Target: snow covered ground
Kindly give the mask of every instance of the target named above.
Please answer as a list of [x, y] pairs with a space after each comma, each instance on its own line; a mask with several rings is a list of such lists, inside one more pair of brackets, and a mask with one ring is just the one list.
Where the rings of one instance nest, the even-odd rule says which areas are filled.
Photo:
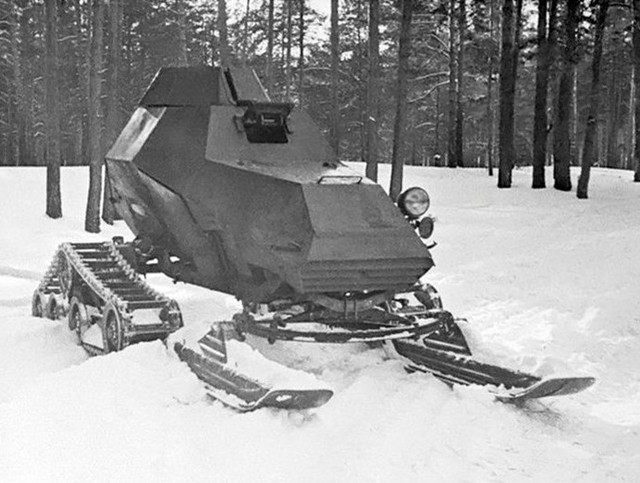
[[[335, 396], [326, 406], [305, 414], [266, 410], [241, 415], [207, 399], [199, 381], [160, 343], [141, 344], [108, 356], [88, 358], [62, 323], [30, 317], [30, 297], [60, 241], [100, 240], [129, 232], [121, 223], [97, 236], [82, 233], [87, 171], [83, 168], [63, 169], [63, 220], [53, 221], [44, 216], [44, 169], [35, 168], [2, 168], [0, 176], [0, 481], [523, 481], [640, 481], [640, 187], [629, 172], [594, 169], [588, 201], [578, 201], [573, 193], [529, 190], [530, 170], [514, 171], [514, 188], [499, 191], [483, 171], [418, 168], [406, 169], [406, 185], [421, 185], [430, 192], [436, 224], [435, 267], [428, 277], [441, 293], [445, 306], [457, 316], [466, 317], [474, 351], [483, 359], [541, 374], [595, 375], [599, 382], [580, 395], [539, 401], [520, 408], [495, 402], [482, 388], [450, 388], [426, 375], [407, 375], [400, 364], [379, 352], [352, 346], [331, 349], [311, 348], [308, 354], [283, 353], [281, 357], [314, 374], [336, 390]], [[154, 276], [149, 282], [180, 302], [187, 323], [218, 320], [228, 317], [239, 307], [232, 298]]]

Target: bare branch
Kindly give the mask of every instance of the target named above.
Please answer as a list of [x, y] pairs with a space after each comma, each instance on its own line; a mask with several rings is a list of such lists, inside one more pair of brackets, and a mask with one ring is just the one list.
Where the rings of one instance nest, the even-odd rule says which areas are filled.
[[449, 75], [449, 71], [442, 71], [444, 72], [440, 72], [432, 73], [410, 79], [411, 82], [420, 81], [428, 79], [432, 77], [444, 76]]
[[447, 80], [436, 84], [423, 95], [414, 99], [409, 100], [408, 103], [415, 103], [419, 101], [423, 100], [429, 97], [436, 89], [440, 87], [448, 84], [450, 82]]

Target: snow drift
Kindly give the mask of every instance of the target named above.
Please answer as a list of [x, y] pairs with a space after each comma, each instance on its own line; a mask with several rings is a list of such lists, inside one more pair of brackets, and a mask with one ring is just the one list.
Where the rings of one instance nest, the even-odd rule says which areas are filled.
[[[129, 233], [121, 223], [96, 236], [81, 232], [88, 172], [84, 167], [63, 169], [63, 220], [50, 220], [44, 216], [44, 169], [34, 168], [3, 168], [0, 175], [0, 481], [254, 481], [523, 481], [636, 481], [640, 476], [640, 333], [640, 189], [629, 172], [594, 169], [588, 202], [575, 199], [574, 194], [529, 189], [530, 170], [514, 171], [514, 189], [499, 191], [482, 170], [407, 168], [405, 186], [425, 186], [432, 198], [432, 210], [437, 217], [435, 262], [428, 279], [439, 289], [446, 307], [457, 316], [466, 317], [474, 353], [484, 360], [542, 375], [593, 375], [599, 380], [593, 388], [576, 396], [538, 401], [521, 408], [497, 403], [481, 388], [450, 388], [429, 376], [406, 374], [399, 362], [357, 345], [334, 347], [312, 346], [302, 354], [283, 344], [268, 348], [268, 354], [312, 373], [337, 392], [325, 407], [301, 414], [264, 409], [251, 414], [238, 414], [207, 398], [198, 379], [160, 342], [141, 344], [108, 356], [88, 358], [64, 324], [30, 317], [30, 297], [58, 244], [64, 241], [94, 241]], [[149, 276], [149, 282], [180, 303], [187, 324], [224, 319], [240, 308], [232, 298], [194, 287], [172, 283], [161, 276]]]

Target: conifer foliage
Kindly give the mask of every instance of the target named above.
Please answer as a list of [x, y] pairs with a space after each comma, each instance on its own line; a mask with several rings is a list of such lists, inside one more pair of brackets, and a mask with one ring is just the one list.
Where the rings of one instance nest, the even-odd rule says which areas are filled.
[[[595, 19], [603, 0], [335, 0], [322, 3], [297, 0], [0, 0], [0, 165], [47, 165], [47, 215], [62, 216], [59, 196], [60, 166], [91, 165], [91, 194], [88, 198], [87, 230], [99, 230], [101, 203], [104, 220], [112, 221], [109, 190], [101, 176], [104, 155], [160, 66], [216, 64], [224, 66], [246, 65], [256, 70], [273, 101], [291, 101], [308, 110], [342, 160], [366, 161], [368, 177], [377, 179], [379, 163], [394, 164], [392, 196], [402, 187], [402, 165], [417, 165], [488, 168], [491, 172], [494, 156], [498, 165], [498, 187], [510, 188], [514, 167], [533, 165], [532, 188], [546, 187], [545, 168], [553, 161], [553, 186], [561, 191], [572, 190], [571, 167], [588, 158], [589, 166], [634, 169], [640, 181], [639, 127], [640, 65], [638, 0], [610, 3], [597, 50]], [[599, 51], [599, 89], [592, 89], [593, 66]], [[588, 107], [598, 104], [595, 114]]]

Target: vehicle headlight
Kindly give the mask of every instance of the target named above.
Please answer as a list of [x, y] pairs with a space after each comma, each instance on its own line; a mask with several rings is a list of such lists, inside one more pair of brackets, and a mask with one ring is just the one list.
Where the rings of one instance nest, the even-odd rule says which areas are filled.
[[434, 220], [430, 215], [420, 220], [418, 227], [418, 232], [420, 237], [424, 239], [428, 239], [432, 236], [434, 229]]
[[424, 189], [417, 187], [411, 187], [399, 195], [397, 203], [399, 208], [404, 215], [414, 219], [418, 218], [426, 213], [430, 205], [430, 201], [428, 193]]

